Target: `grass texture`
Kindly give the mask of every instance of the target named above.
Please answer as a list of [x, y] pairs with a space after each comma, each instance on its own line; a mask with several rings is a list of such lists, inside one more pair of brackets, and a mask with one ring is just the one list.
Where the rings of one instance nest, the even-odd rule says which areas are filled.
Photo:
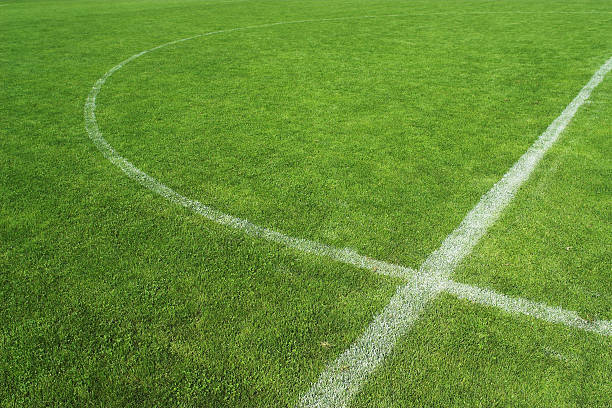
[[[392, 296], [399, 281], [276, 245], [215, 224], [139, 186], [104, 158], [86, 135], [82, 108], [93, 83], [119, 62], [139, 52], [167, 42], [207, 32], [279, 22], [297, 22], [201, 37], [152, 52], [126, 65], [109, 79], [98, 96], [97, 119], [104, 137], [123, 157], [178, 192], [232, 215], [278, 231], [413, 268], [417, 268], [574, 97], [602, 63], [612, 55], [612, 6], [606, 1], [348, 1], [232, 1], [158, 0], [126, 1], [1, 1], [0, 15], [0, 406], [82, 406], [280, 407], [294, 405], [323, 369], [354, 341]], [[509, 314], [446, 296], [438, 299], [356, 397], [354, 406], [609, 406], [612, 402], [612, 342], [608, 338]], [[502, 217], [455, 274], [452, 279], [576, 311], [588, 319], [612, 319], [611, 239], [612, 177], [612, 79], [606, 77]]]

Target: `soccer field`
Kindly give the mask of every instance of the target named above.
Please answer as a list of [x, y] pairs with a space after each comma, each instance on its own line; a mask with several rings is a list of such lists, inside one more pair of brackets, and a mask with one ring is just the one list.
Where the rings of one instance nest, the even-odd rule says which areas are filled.
[[449, 406], [612, 407], [612, 2], [605, 0], [300, 1], [286, 0], [0, 0], [0, 406], [277, 407], [445, 407]]

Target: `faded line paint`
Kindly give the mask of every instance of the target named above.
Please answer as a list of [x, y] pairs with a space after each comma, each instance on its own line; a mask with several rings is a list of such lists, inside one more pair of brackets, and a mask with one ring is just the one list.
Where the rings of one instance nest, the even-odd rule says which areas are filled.
[[561, 324], [571, 327], [607, 336], [612, 336], [612, 321], [606, 320], [599, 320], [589, 321], [580, 317], [575, 311], [569, 311], [559, 307], [552, 307], [543, 303], [531, 301], [521, 298], [513, 297], [498, 293], [490, 289], [476, 287], [471, 285], [448, 280], [445, 285], [444, 291], [459, 298], [484, 305], [496, 307], [513, 314], [522, 314], [546, 321], [552, 323]]

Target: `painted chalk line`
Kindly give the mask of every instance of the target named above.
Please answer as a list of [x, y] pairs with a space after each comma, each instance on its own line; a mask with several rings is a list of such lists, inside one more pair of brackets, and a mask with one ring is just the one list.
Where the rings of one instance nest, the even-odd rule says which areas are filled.
[[589, 321], [580, 317], [575, 311], [568, 311], [558, 307], [552, 307], [542, 303], [530, 301], [522, 298], [513, 297], [498, 293], [490, 289], [482, 288], [462, 283], [456, 282], [448, 279], [445, 283], [444, 291], [459, 298], [484, 305], [496, 307], [513, 314], [522, 314], [552, 323], [556, 323], [583, 330], [607, 336], [612, 336], [612, 321], [606, 320], [599, 320]]
[[[296, 21], [271, 23], [213, 31], [165, 43], [136, 54], [124, 60], [109, 70], [93, 86], [87, 98], [84, 109], [84, 113], [87, 133], [97, 147], [109, 161], [118, 167], [127, 175], [145, 187], [173, 202], [183, 206], [217, 223], [240, 230], [249, 235], [266, 239], [302, 252], [324, 257], [361, 268], [370, 270], [383, 275], [405, 279], [415, 274], [413, 269], [399, 265], [377, 260], [360, 254], [349, 248], [336, 248], [306, 239], [292, 237], [277, 231], [256, 225], [247, 220], [232, 216], [214, 209], [198, 201], [187, 198], [142, 171], [116, 152], [103, 137], [96, 120], [95, 112], [97, 95], [110, 76], [130, 62], [148, 53], [183, 42], [207, 36], [224, 33], [289, 24], [297, 24], [311, 22], [339, 21], [354, 19], [387, 18], [426, 14], [415, 14], [393, 14], [374, 16], [341, 17], [333, 18], [300, 20]], [[433, 15], [438, 15], [443, 13], [429, 13]]]
[[[249, 235], [265, 239], [305, 253], [328, 258], [363, 269], [367, 269], [383, 275], [404, 279], [415, 273], [414, 269], [378, 260], [360, 254], [349, 248], [336, 248], [307, 239], [292, 237], [277, 231], [254, 224], [244, 219], [238, 218], [214, 209], [198, 201], [185, 197], [159, 181], [145, 173], [115, 151], [113, 147], [104, 139], [97, 122], [95, 112], [97, 95], [110, 76], [130, 62], [150, 52], [172, 45], [198, 38], [218, 34], [288, 24], [296, 24], [310, 22], [336, 21], [363, 18], [376, 18], [380, 16], [362, 16], [358, 17], [344, 17], [271, 23], [209, 32], [182, 39], [169, 42], [138, 53], [121, 62], [106, 72], [104, 76], [98, 80], [92, 88], [85, 103], [84, 112], [87, 133], [97, 147], [108, 160], [118, 167], [127, 175], [145, 187], [174, 203], [181, 205], [195, 212], [216, 223], [237, 229]], [[379, 17], [391, 17], [397, 15], [387, 15]]]
[[[275, 231], [255, 225], [245, 220], [228, 215], [213, 209], [197, 201], [186, 198], [143, 172], [117, 153], [103, 138], [95, 119], [95, 103], [96, 97], [105, 81], [115, 72], [129, 62], [151, 51], [173, 44], [208, 35], [230, 31], [236, 31], [236, 29], [217, 31], [170, 42], [139, 53], [125, 60], [107, 72], [93, 87], [85, 106], [85, 117], [88, 133], [91, 138], [107, 159], [120, 168], [129, 176], [144, 186], [165, 197], [171, 201], [184, 206], [218, 223], [239, 229], [251, 235], [261, 237], [307, 253], [328, 257], [341, 262], [353, 265], [360, 268], [369, 269], [381, 274], [397, 277], [406, 278], [414, 275], [415, 271], [408, 268], [363, 256], [350, 249], [339, 249], [331, 247], [312, 241], [291, 237]], [[277, 25], [283, 23], [272, 23]]]
[[[84, 111], [87, 131], [90, 138], [107, 159], [120, 168], [130, 177], [146, 187], [172, 201], [196, 212], [215, 222], [241, 230], [247, 234], [267, 239], [301, 251], [329, 258], [386, 275], [408, 279], [408, 284], [399, 290], [396, 296], [399, 301], [390, 303], [387, 314], [379, 314], [378, 325], [374, 322], [369, 336], [365, 336], [367, 341], [381, 337], [377, 327], [388, 325], [388, 317], [401, 313], [414, 316], [414, 319], [405, 319], [404, 324], [406, 331], [423, 308], [422, 307], [430, 297], [426, 294], [436, 294], [443, 290], [448, 290], [447, 281], [422, 272], [416, 274], [412, 269], [377, 260], [361, 255], [350, 249], [339, 249], [304, 239], [290, 237], [281, 233], [255, 225], [247, 221], [215, 210], [197, 201], [186, 198], [140, 170], [116, 152], [103, 138], [95, 118], [95, 104], [97, 95], [108, 78], [126, 64], [145, 54], [170, 45], [209, 35], [278, 25], [322, 21], [333, 21], [362, 18], [398, 17], [403, 15], [345, 17], [315, 20], [305, 20], [274, 23], [210, 32], [166, 43], [134, 55], [114, 67], [96, 82], [87, 99]], [[483, 297], [471, 296], [472, 301], [484, 302]], [[371, 359], [371, 366], [375, 367], [381, 360]], [[355, 346], [356, 351], [360, 348]]]
[[[612, 68], [612, 56], [600, 68], [565, 109], [548, 127], [527, 151], [502, 178], [486, 193], [452, 233], [447, 236], [440, 248], [431, 254], [405, 286], [400, 287], [382, 312], [377, 316], [361, 337], [323, 371], [318, 380], [298, 402], [299, 407], [346, 407], [368, 377], [392, 350], [399, 337], [405, 334], [422, 313], [429, 302], [445, 289], [445, 284], [454, 269], [470, 252], [487, 230], [497, 219], [513, 198], [521, 185], [527, 180], [538, 163], [558, 138], [576, 113], [589, 97], [592, 91]], [[542, 311], [534, 310], [533, 314], [554, 318]], [[479, 297], [475, 295], [471, 298], [486, 300], [484, 290]], [[457, 289], [461, 286], [449, 285], [449, 289], [465, 294]]]

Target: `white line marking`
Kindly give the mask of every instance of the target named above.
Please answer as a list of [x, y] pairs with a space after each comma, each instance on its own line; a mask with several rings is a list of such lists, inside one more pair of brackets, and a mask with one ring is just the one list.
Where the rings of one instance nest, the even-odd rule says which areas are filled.
[[297, 405], [301, 407], [346, 407], [368, 377], [384, 360], [389, 355], [398, 339], [407, 331], [423, 312], [426, 304], [436, 296], [444, 287], [443, 282], [436, 278], [419, 272], [406, 285], [400, 286], [388, 304], [367, 328], [364, 334], [323, 371], [318, 380], [300, 400]]
[[[503, 177], [485, 194], [454, 231], [445, 239], [440, 248], [433, 252], [424, 262], [417, 273], [404, 287], [400, 287], [387, 306], [374, 320], [366, 330], [363, 336], [326, 368], [317, 381], [297, 404], [302, 407], [346, 407], [367, 378], [392, 350], [398, 338], [405, 334], [423, 311], [429, 301], [439, 294], [444, 288], [444, 283], [449, 279], [452, 272], [465, 256], [469, 254], [475, 245], [497, 219], [513, 198], [521, 185], [527, 180], [537, 164], [570, 122], [580, 106], [588, 99], [592, 91], [612, 68], [612, 57], [606, 61], [563, 112], [555, 119], [527, 151]], [[534, 315], [554, 318], [556, 317], [541, 310], [533, 310]]]
[[416, 273], [412, 268], [377, 260], [360, 254], [349, 248], [340, 249], [305, 239], [292, 237], [216, 210], [198, 201], [190, 199], [178, 193], [154, 178], [145, 173], [115, 151], [104, 138], [97, 123], [95, 112], [97, 96], [105, 82], [117, 71], [130, 62], [146, 54], [168, 46], [203, 37], [218, 34], [281, 25], [314, 22], [339, 21], [355, 19], [386, 18], [419, 15], [437, 15], [450, 13], [415, 13], [406, 15], [394, 14], [374, 16], [343, 17], [280, 22], [221, 30], [209, 32], [173, 41], [154, 47], [136, 54], [119, 63], [108, 71], [93, 86], [87, 98], [84, 108], [84, 114], [87, 133], [96, 146], [108, 160], [118, 167], [127, 175], [145, 187], [173, 202], [183, 206], [217, 223], [238, 229], [252, 236], [260, 237], [286, 246], [297, 250], [318, 256], [327, 257], [343, 263], [370, 270], [383, 275], [407, 279]]
[[551, 323], [557, 323], [595, 333], [607, 336], [612, 336], [612, 321], [606, 320], [602, 320], [588, 321], [582, 318], [574, 311], [568, 311], [558, 307], [552, 307], [542, 303], [530, 301], [525, 299], [512, 297], [498, 293], [490, 289], [481, 288], [466, 284], [448, 280], [445, 284], [444, 291], [463, 299], [484, 305], [496, 307], [513, 314], [521, 314], [544, 320]]
[[460, 298], [484, 305], [497, 307], [510, 313], [527, 315], [552, 323], [556, 323], [608, 336], [612, 336], [612, 322], [603, 320], [589, 322], [579, 317], [577, 313], [520, 298], [513, 298], [488, 289], [483, 289], [449, 280], [439, 279], [432, 275], [419, 273], [404, 286], [400, 287], [382, 312], [376, 316], [363, 335], [322, 373], [318, 380], [297, 404], [301, 407], [346, 407], [370, 374], [389, 355], [400, 336], [406, 332], [424, 311], [426, 304], [443, 291]]
[[105, 82], [117, 71], [130, 62], [148, 53], [171, 45], [206, 36], [256, 28], [270, 27], [278, 25], [320, 21], [335, 21], [360, 18], [373, 18], [377, 16], [363, 16], [361, 17], [343, 17], [318, 20], [306, 20], [274, 23], [215, 31], [202, 34], [166, 43], [141, 52], [130, 57], [109, 70], [104, 76], [97, 81], [89, 93], [84, 109], [84, 113], [87, 133], [96, 146], [108, 160], [118, 167], [127, 175], [145, 187], [174, 203], [181, 205], [219, 224], [234, 228], [252, 236], [258, 237], [313, 255], [330, 258], [339, 262], [370, 270], [383, 275], [404, 279], [414, 274], [414, 269], [378, 260], [359, 254], [350, 248], [339, 249], [306, 239], [292, 237], [279, 232], [252, 223], [247, 220], [232, 216], [214, 209], [198, 201], [185, 197], [144, 172], [116, 152], [112, 146], [105, 140], [97, 124], [95, 112], [97, 96]]
[[[116, 152], [103, 137], [95, 117], [96, 98], [107, 79], [126, 64], [147, 53], [178, 43], [210, 35], [278, 25], [368, 18], [399, 17], [404, 15], [346, 17], [273, 23], [211, 32], [162, 44], [134, 55], [112, 68], [96, 82], [89, 94], [84, 109], [86, 128], [89, 136], [104, 156], [131, 178], [152, 191], [213, 221], [300, 251], [329, 258], [385, 275], [407, 279], [407, 283], [399, 288], [385, 309], [375, 318], [362, 337], [323, 372], [319, 380], [300, 401], [301, 406], [346, 406], [369, 375], [391, 351], [398, 338], [407, 331], [423, 311], [428, 302], [444, 290], [461, 297], [485, 304], [495, 305], [509, 311], [513, 311], [587, 330], [586, 325], [573, 318], [575, 312], [550, 312], [556, 309], [534, 302], [506, 297], [485, 289], [466, 292], [469, 286], [453, 282], [449, 284], [448, 277], [460, 261], [467, 255], [509, 202], [544, 154], [555, 141], [590, 94], [612, 67], [612, 57], [605, 63], [580, 93], [503, 178], [486, 194], [455, 231], [447, 237], [440, 248], [429, 256], [417, 273], [412, 269], [363, 256], [350, 249], [338, 249], [312, 241], [288, 236], [218, 211], [199, 202], [183, 196], [146, 174]], [[609, 322], [598, 323], [595, 332], [609, 335]], [[485, 14], [481, 13], [460, 13], [465, 14]]]
[[566, 355], [559, 352], [549, 347], [543, 347], [542, 350], [544, 353], [550, 357], [567, 364], [571, 364], [575, 365], [581, 362], [580, 361], [574, 354]]

